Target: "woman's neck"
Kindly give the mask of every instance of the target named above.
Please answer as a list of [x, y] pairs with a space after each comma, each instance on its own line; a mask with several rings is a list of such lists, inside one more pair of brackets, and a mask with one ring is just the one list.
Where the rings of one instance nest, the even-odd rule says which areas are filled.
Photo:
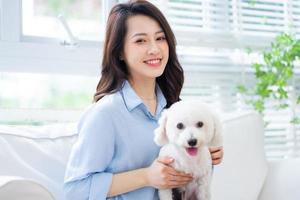
[[145, 80], [137, 80], [129, 79], [129, 82], [131, 86], [137, 94], [142, 100], [154, 100], [156, 99], [155, 88], [155, 79]]

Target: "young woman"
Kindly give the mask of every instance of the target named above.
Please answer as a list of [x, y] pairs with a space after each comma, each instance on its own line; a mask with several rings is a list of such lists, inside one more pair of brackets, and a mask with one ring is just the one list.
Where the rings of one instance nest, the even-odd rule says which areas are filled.
[[[163, 109], [168, 107], [178, 100], [183, 83], [183, 71], [178, 61], [175, 46], [175, 37], [168, 23], [162, 13], [153, 5], [146, 1], [139, 0], [116, 5], [111, 11], [108, 19], [102, 66], [102, 75], [97, 87], [94, 104], [83, 116], [78, 125], [79, 137], [72, 150], [66, 172], [64, 189], [67, 200], [91, 199], [100, 200], [104, 199], [147, 200], [158, 199], [157, 188], [174, 188], [183, 186], [192, 180], [192, 175], [177, 171], [168, 165], [173, 162], [172, 158], [157, 158], [159, 149], [153, 141], [153, 131], [157, 127], [159, 118]], [[211, 149], [213, 163], [217, 164], [221, 162], [223, 152], [222, 147]]]

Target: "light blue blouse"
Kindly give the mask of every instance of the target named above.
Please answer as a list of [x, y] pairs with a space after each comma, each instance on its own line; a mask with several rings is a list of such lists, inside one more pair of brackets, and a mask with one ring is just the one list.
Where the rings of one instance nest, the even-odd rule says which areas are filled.
[[65, 196], [67, 200], [101, 200], [105, 199], [124, 200], [154, 200], [158, 199], [157, 189], [150, 187], [146, 187], [111, 198], [106, 198], [111, 184], [113, 174], [150, 166], [154, 159], [158, 156], [159, 148], [153, 141], [154, 135], [153, 131], [158, 125], [158, 119], [166, 104], [166, 101], [160, 88], [156, 86], [157, 102], [156, 115], [154, 116], [150, 113], [145, 105], [131, 87], [127, 80], [125, 81], [120, 91], [104, 97], [92, 106], [82, 117], [78, 125], [79, 136], [72, 149], [66, 170], [64, 188]]

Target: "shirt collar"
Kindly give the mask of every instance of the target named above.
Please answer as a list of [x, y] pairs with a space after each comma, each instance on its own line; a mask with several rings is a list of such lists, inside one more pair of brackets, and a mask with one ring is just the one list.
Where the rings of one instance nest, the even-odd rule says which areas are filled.
[[[143, 104], [143, 102], [133, 89], [127, 80], [125, 80], [122, 87], [121, 92], [123, 98], [126, 106], [127, 108], [130, 112], [141, 104]], [[166, 100], [158, 84], [156, 84], [156, 93], [158, 106], [157, 107], [157, 112], [160, 112], [166, 105]]]

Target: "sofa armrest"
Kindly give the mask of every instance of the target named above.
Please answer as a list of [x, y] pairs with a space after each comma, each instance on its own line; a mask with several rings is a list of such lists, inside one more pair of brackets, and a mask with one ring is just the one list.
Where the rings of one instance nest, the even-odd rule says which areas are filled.
[[256, 200], [258, 197], [267, 175], [267, 162], [265, 157], [263, 140], [264, 134], [263, 120], [259, 114], [250, 112], [251, 113], [238, 113], [222, 115], [223, 127], [223, 138], [224, 156], [222, 164], [214, 166], [214, 173], [212, 181], [212, 200]]
[[[73, 124], [54, 124], [52, 125], [48, 125], [36, 127], [32, 126], [8, 126], [0, 125], [0, 176], [12, 176], [21, 177], [27, 180], [31, 180], [44, 186], [57, 199], [63, 199], [63, 192], [62, 188], [67, 160], [72, 146], [77, 139], [76, 128]], [[11, 198], [0, 198], [0, 200], [5, 199], [13, 199]]]
[[268, 163], [269, 167], [269, 171], [265, 183], [261, 192], [259, 200], [281, 200], [285, 199], [290, 200], [300, 200], [300, 189], [299, 191], [300, 183], [300, 169], [299, 171], [300, 163], [300, 158], [295, 158], [293, 159], [289, 159], [278, 161], [271, 161]]
[[33, 200], [54, 200], [54, 198], [50, 192], [45, 188], [43, 186], [32, 180], [26, 179], [20, 177], [6, 176], [0, 176], [0, 199], [12, 199]]

